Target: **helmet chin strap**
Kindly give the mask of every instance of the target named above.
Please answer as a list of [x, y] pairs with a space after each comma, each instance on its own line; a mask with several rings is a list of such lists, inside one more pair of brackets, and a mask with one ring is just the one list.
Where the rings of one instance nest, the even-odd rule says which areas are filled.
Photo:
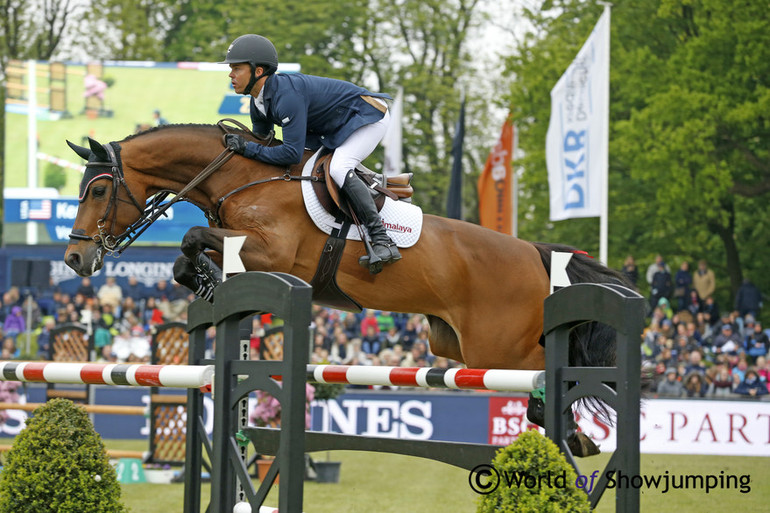
[[[256, 66], [251, 63], [251, 78], [249, 82], [244, 90], [243, 95], [250, 95], [252, 89], [256, 84], [258, 80], [267, 75], [268, 74], [264, 71], [259, 75], [255, 77]], [[262, 70], [265, 70], [264, 66]]]

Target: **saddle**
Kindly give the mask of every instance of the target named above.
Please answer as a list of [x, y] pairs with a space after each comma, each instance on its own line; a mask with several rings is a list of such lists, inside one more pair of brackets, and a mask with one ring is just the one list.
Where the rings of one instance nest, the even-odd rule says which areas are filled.
[[[310, 283], [313, 288], [313, 300], [334, 308], [356, 312], [362, 312], [362, 306], [342, 290], [337, 283], [336, 274], [346, 243], [346, 237], [349, 229], [354, 222], [347, 202], [341, 200], [340, 189], [329, 174], [329, 165], [333, 152], [325, 152], [316, 159], [311, 175], [314, 179], [312, 183], [313, 191], [322, 207], [335, 218], [338, 225], [331, 233], [323, 249], [315, 274]], [[410, 201], [413, 193], [411, 183], [412, 173], [404, 173], [391, 177], [385, 177], [370, 170], [360, 164], [355, 170], [357, 175], [369, 187], [378, 211], [382, 209], [386, 197], [396, 200]], [[357, 227], [361, 230], [360, 224], [356, 222]], [[365, 239], [362, 232], [361, 239]]]
[[[386, 196], [396, 201], [400, 200], [410, 202], [413, 194], [413, 188], [410, 183], [414, 173], [402, 173], [398, 175], [385, 177], [360, 164], [355, 170], [357, 175], [369, 188], [372, 194], [378, 211], [382, 209]], [[347, 217], [352, 217], [346, 202], [341, 200], [339, 187], [329, 175], [329, 164], [333, 153], [329, 152], [319, 156], [315, 163], [312, 174], [315, 179], [312, 183], [314, 192], [325, 210], [335, 217], [341, 212]]]

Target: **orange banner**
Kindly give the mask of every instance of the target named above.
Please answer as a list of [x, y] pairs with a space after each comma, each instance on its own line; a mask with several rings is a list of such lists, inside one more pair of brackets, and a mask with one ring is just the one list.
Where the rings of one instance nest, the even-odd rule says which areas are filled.
[[502, 233], [512, 235], [513, 203], [512, 193], [513, 183], [513, 171], [512, 167], [514, 130], [512, 119], [510, 116], [504, 123], [500, 138], [487, 159], [484, 170], [478, 179], [480, 225]]

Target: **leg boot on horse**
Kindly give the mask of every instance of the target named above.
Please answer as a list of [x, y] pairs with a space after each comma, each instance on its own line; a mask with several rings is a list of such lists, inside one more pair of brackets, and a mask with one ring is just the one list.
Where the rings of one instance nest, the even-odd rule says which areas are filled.
[[395, 243], [389, 237], [375, 206], [374, 201], [366, 185], [352, 171], [347, 173], [341, 190], [345, 193], [355, 214], [366, 228], [371, 240], [371, 247], [367, 247], [368, 255], [361, 257], [358, 262], [364, 267], [368, 267], [371, 274], [378, 274], [382, 269], [383, 265], [395, 262], [402, 258]]
[[[568, 426], [567, 437], [567, 445], [574, 456], [579, 457], [587, 457], [601, 453], [597, 445], [584, 433], [578, 431], [578, 426], [573, 416]], [[527, 419], [532, 423], [545, 428], [545, 402], [541, 397], [534, 395], [530, 392], [529, 394], [527, 412]]]

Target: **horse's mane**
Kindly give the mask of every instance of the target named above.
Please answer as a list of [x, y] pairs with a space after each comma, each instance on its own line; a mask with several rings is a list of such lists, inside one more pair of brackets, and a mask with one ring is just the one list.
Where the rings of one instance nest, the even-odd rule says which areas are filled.
[[[219, 136], [223, 135], [220, 128], [214, 124], [188, 123], [179, 123], [175, 124], [170, 124], [155, 126], [130, 135], [118, 142], [126, 142], [141, 136], [155, 133], [169, 129], [182, 129], [207, 130], [216, 129]], [[229, 127], [229, 132], [246, 136], [264, 145], [264, 142], [258, 138], [255, 137], [253, 133], [239, 129], [235, 127]], [[277, 142], [273, 141], [271, 145], [273, 145]]]
[[187, 128], [196, 129], [205, 129], [216, 128], [216, 125], [210, 124], [188, 123], [186, 124], [170, 124], [155, 126], [148, 129], [137, 132], [126, 137], [118, 142], [125, 142], [141, 136], [150, 134], [169, 129]]

